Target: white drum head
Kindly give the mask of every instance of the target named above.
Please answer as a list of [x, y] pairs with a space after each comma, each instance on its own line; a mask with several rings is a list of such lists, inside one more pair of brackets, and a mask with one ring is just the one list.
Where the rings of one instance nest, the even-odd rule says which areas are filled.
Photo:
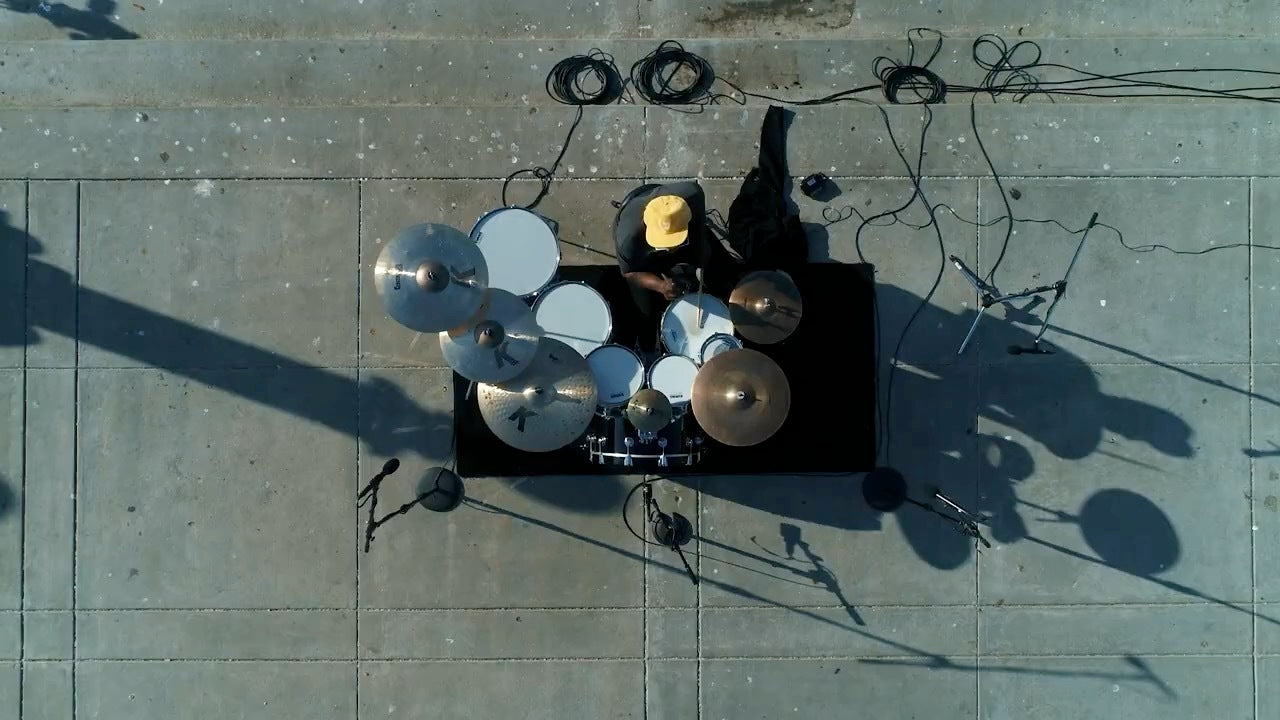
[[743, 346], [741, 341], [737, 338], [731, 335], [725, 334], [715, 334], [707, 339], [702, 345], [699, 360], [699, 364], [704, 364], [712, 358], [721, 353], [735, 349], [741, 349]]
[[698, 367], [691, 358], [681, 355], [669, 354], [660, 358], [651, 366], [648, 376], [649, 387], [663, 393], [674, 406], [688, 404], [692, 398], [692, 391]]
[[642, 362], [634, 352], [620, 345], [608, 344], [595, 349], [585, 357], [595, 377], [597, 386], [597, 403], [603, 407], [614, 407], [624, 404], [644, 385], [644, 370]]
[[521, 297], [526, 297], [539, 291], [554, 278], [560, 258], [557, 239], [547, 222], [533, 212], [519, 208], [504, 208], [487, 213], [476, 224], [469, 235], [479, 246], [489, 271], [489, 286], [505, 290]]
[[585, 357], [610, 339], [612, 332], [612, 317], [608, 304], [596, 290], [581, 282], [561, 282], [553, 285], [539, 296], [533, 306], [535, 319], [546, 335], [568, 344]]
[[668, 307], [661, 320], [661, 335], [664, 347], [671, 353], [685, 356], [694, 360], [699, 359], [702, 346], [712, 336], [718, 334], [733, 335], [734, 329], [727, 305], [720, 299], [704, 294], [701, 301], [703, 320], [702, 327], [698, 327], [698, 293], [691, 293], [676, 299]]

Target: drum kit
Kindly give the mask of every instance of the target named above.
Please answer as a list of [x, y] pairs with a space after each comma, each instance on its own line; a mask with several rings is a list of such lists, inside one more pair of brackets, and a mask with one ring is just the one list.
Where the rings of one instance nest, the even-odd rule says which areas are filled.
[[726, 301], [697, 290], [670, 301], [657, 328], [662, 350], [647, 366], [641, 353], [615, 342], [612, 309], [598, 290], [582, 282], [556, 281], [560, 258], [556, 234], [549, 221], [524, 208], [501, 208], [481, 216], [469, 235], [444, 224], [426, 223], [407, 227], [382, 249], [374, 268], [375, 286], [389, 317], [414, 331], [438, 333], [444, 359], [453, 370], [471, 382], [484, 423], [501, 442], [524, 452], [549, 452], [580, 442], [589, 462], [608, 465], [668, 467], [696, 465], [705, 451], [703, 434], [728, 447], [763, 443], [781, 427], [790, 409], [790, 388], [783, 370], [765, 354], [743, 347], [742, 337], [755, 344], [777, 343], [790, 336], [801, 320], [803, 303], [792, 279], [781, 271], [755, 271], [742, 278]]

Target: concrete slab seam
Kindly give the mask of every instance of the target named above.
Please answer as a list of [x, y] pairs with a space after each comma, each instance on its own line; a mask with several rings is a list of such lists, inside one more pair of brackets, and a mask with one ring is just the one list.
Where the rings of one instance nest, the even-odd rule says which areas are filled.
[[23, 714], [23, 684], [25, 666], [26, 614], [21, 612], [26, 606], [25, 594], [26, 568], [25, 543], [26, 537], [26, 511], [28, 460], [26, 443], [28, 422], [28, 406], [27, 399], [28, 389], [27, 356], [29, 345], [30, 311], [29, 303], [30, 289], [28, 273], [30, 246], [30, 181], [24, 183], [23, 227], [24, 231], [23, 332], [24, 341], [22, 367], [22, 382], [21, 399], [22, 407], [20, 460], [21, 464], [21, 474], [18, 504], [19, 522], [19, 600], [18, 645], [19, 649], [17, 701], [20, 719]]
[[[1252, 631], [1251, 636], [1253, 661], [1252, 670], [1254, 719], [1260, 718], [1258, 633], [1257, 552], [1256, 483], [1256, 459], [1251, 458], [1249, 464], [1250, 486], [1250, 517], [1251, 581], [1253, 606], [1251, 616]], [[1248, 379], [1250, 396], [1248, 406], [1247, 433], [1250, 446], [1253, 442], [1253, 411], [1255, 403], [1254, 350], [1253, 325], [1254, 318], [1253, 299], [1254, 292], [1252, 274], [1254, 256], [1253, 237], [1253, 207], [1254, 181], [1251, 177], [1248, 182], [1247, 200], [1246, 204], [1248, 256], [1246, 276], [1248, 291], [1247, 295], [1248, 311], [1248, 357], [1250, 361]]]
[[[356, 180], [357, 202], [356, 201], [357, 218], [355, 260], [356, 270], [356, 303], [355, 316], [356, 338], [356, 363], [355, 372], [356, 390], [354, 435], [356, 487], [360, 487], [361, 477], [361, 459], [362, 451], [360, 434], [361, 430], [360, 410], [361, 406], [361, 338], [362, 334], [361, 317], [361, 304], [363, 269], [362, 258], [363, 226], [363, 180]], [[355, 669], [355, 720], [360, 719], [360, 616], [360, 582], [361, 556], [359, 511], [357, 508], [355, 527], [356, 554], [355, 563], [355, 611], [354, 652], [356, 656]]]
[[[80, 442], [80, 401], [81, 389], [79, 381], [80, 341], [79, 329], [80, 315], [79, 299], [81, 295], [77, 289], [73, 305], [75, 316], [73, 320], [74, 338], [74, 364], [72, 381], [74, 390], [72, 481], [72, 571], [71, 575], [72, 591], [72, 659], [70, 671], [70, 683], [72, 720], [77, 720], [78, 714], [77, 683], [78, 650], [78, 624], [76, 612], [78, 608], [78, 550]], [[74, 288], [80, 288], [83, 211], [83, 199], [81, 183], [77, 182], [76, 188], [75, 241], [75, 269]]]
[[[975, 697], [975, 720], [981, 720], [982, 715], [981, 690], [981, 616], [980, 571], [981, 563], [980, 556], [975, 556], [974, 566], [975, 661], [974, 683]], [[982, 257], [981, 244], [982, 227], [979, 223], [982, 219], [981, 179], [975, 179], [975, 223], [974, 227], [975, 241], [975, 262]], [[981, 397], [981, 386], [982, 372], [974, 375], [975, 392]], [[979, 410], [975, 408], [973, 423], [976, 431], [980, 417]], [[977, 307], [975, 290], [974, 294], [975, 307]], [[978, 478], [978, 485], [981, 486], [981, 478]], [[975, 545], [975, 555], [978, 551]]]

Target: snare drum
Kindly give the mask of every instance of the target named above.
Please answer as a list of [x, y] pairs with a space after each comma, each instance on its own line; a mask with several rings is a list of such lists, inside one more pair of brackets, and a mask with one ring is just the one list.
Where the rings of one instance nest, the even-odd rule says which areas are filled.
[[596, 380], [598, 405], [605, 410], [604, 414], [615, 414], [608, 411], [620, 408], [627, 403], [634, 394], [642, 388], [645, 374], [643, 364], [637, 354], [622, 346], [614, 344], [605, 344], [591, 351], [586, 357], [588, 363]]
[[671, 403], [674, 413], [682, 414], [691, 401], [694, 381], [699, 368], [692, 359], [683, 355], [669, 354], [661, 357], [650, 367], [648, 374], [648, 386], [663, 393]]
[[741, 340], [731, 335], [719, 333], [708, 338], [702, 345], [699, 358], [699, 365], [704, 364], [713, 357], [729, 350], [740, 349], [744, 346]]
[[507, 291], [520, 297], [531, 296], [546, 287], [554, 278], [560, 261], [560, 252], [557, 238], [548, 223], [541, 216], [522, 208], [503, 208], [487, 213], [478, 220], [470, 234], [479, 247], [489, 270], [489, 286]]
[[567, 281], [554, 284], [538, 296], [532, 307], [536, 322], [543, 330], [545, 335], [566, 343], [584, 357], [607, 342], [612, 334], [612, 316], [608, 304], [599, 292], [584, 283]]
[[664, 346], [669, 353], [685, 356], [695, 361], [699, 359], [702, 345], [714, 335], [721, 334], [733, 335], [734, 328], [727, 305], [720, 299], [704, 294], [701, 299], [702, 327], [698, 322], [698, 293], [690, 293], [672, 301], [661, 318], [661, 336]]

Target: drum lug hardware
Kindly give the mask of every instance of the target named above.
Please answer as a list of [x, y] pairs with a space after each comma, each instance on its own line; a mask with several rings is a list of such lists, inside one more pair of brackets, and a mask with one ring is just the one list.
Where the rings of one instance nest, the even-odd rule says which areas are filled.
[[626, 447], [626, 454], [623, 465], [628, 467], [633, 466], [633, 459], [631, 454], [634, 443], [634, 438], [628, 437], [623, 440]]
[[666, 438], [659, 438], [657, 443], [660, 449], [661, 453], [657, 464], [661, 467], [667, 467], [669, 464], [668, 459], [666, 454], [667, 440]]

